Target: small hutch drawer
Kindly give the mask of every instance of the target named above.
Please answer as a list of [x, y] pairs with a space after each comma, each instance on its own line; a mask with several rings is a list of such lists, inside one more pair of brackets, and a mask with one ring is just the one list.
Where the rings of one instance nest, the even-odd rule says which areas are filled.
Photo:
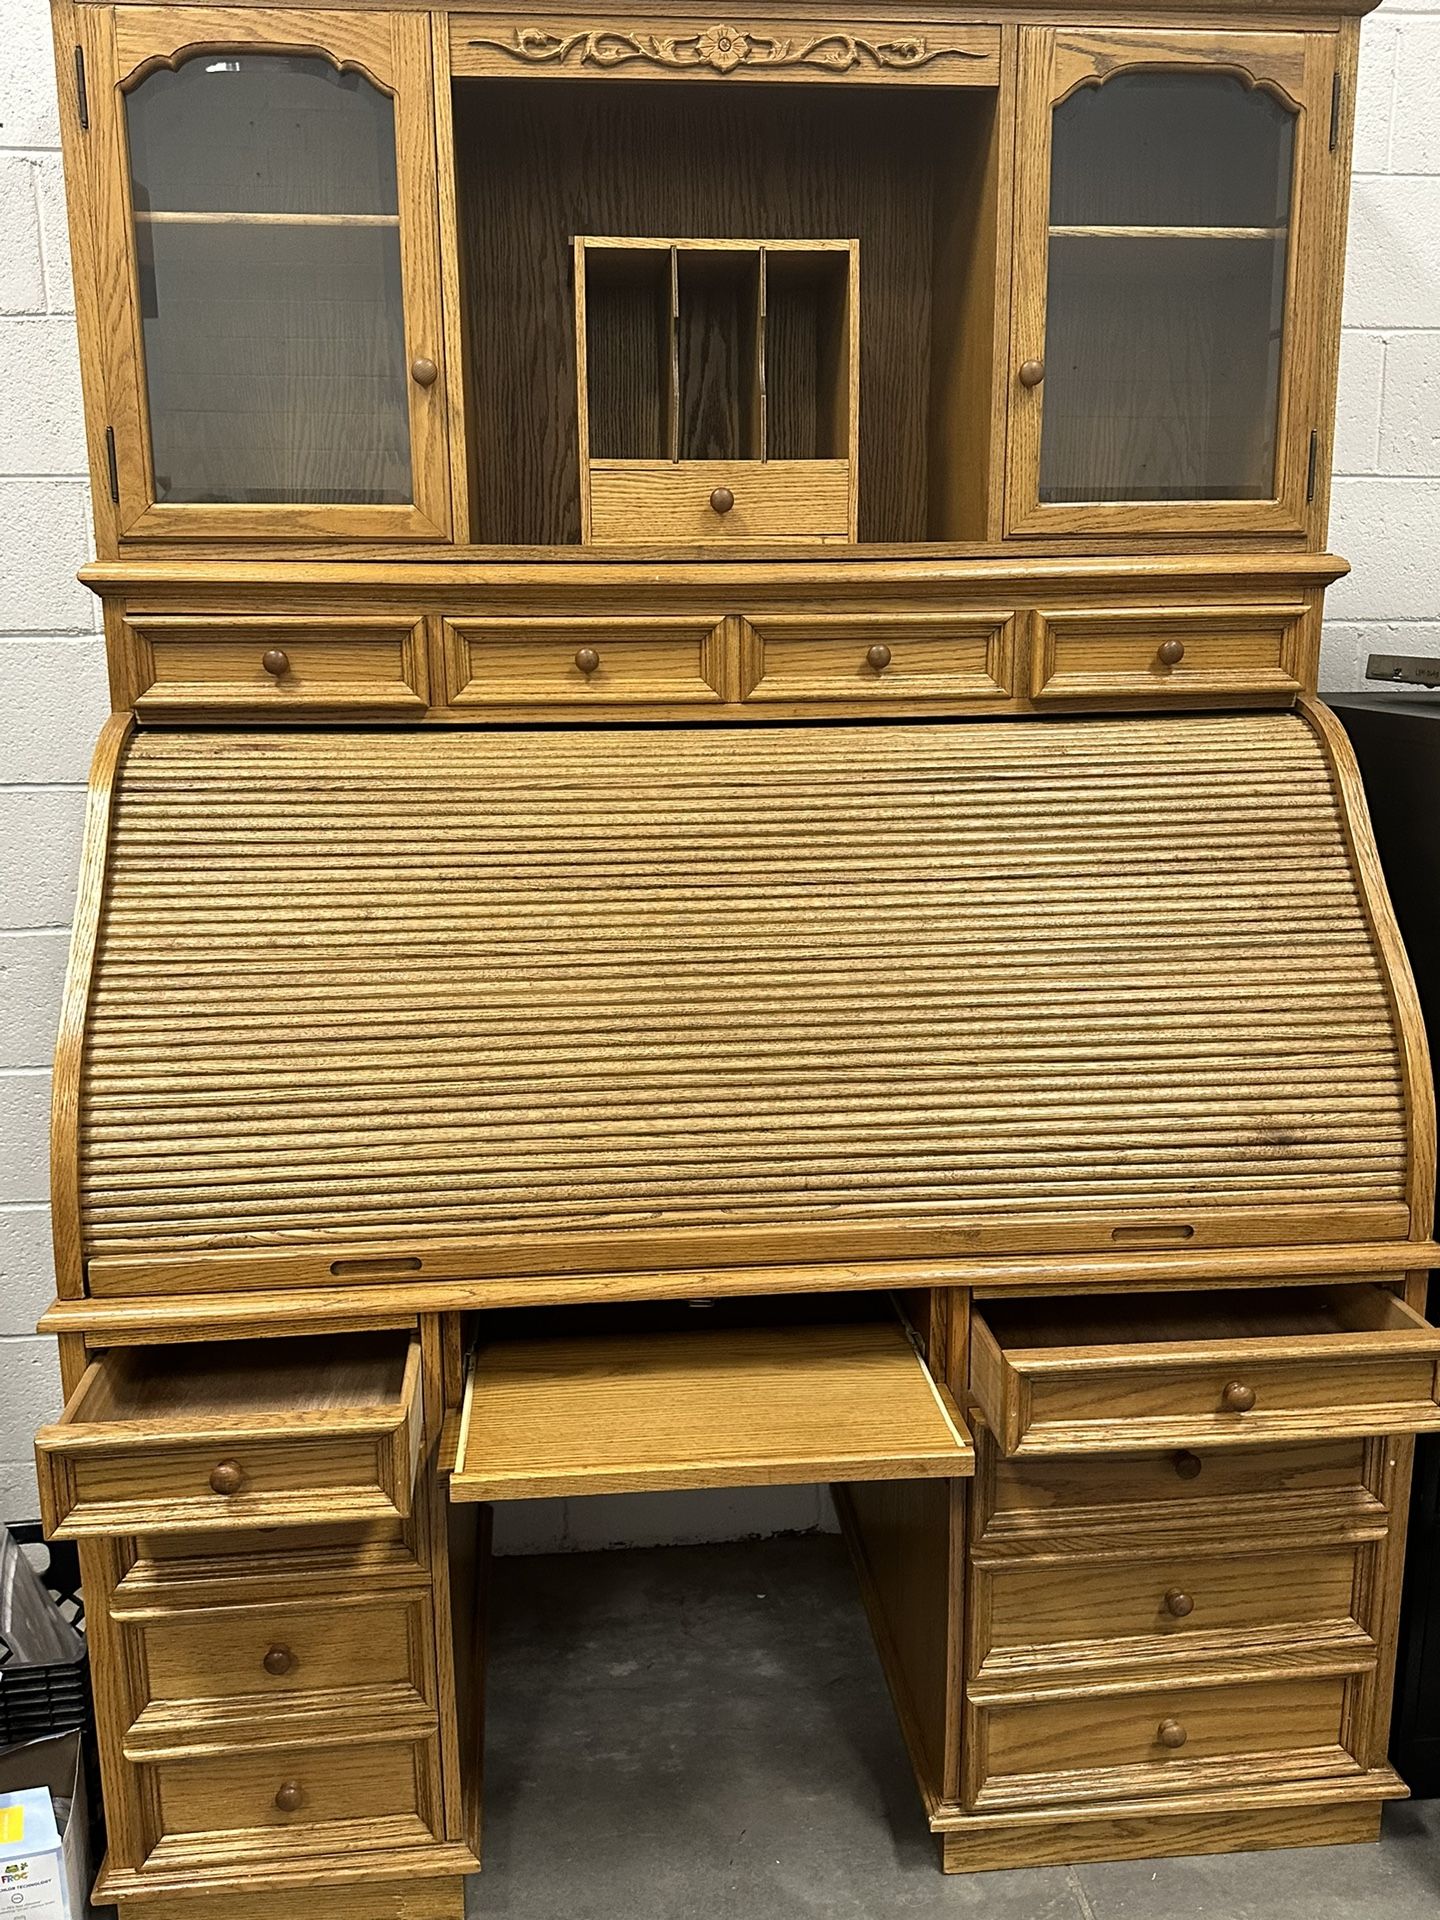
[[1198, 1787], [1223, 1777], [1226, 1767], [1241, 1762], [1248, 1780], [1262, 1773], [1272, 1779], [1358, 1771], [1341, 1741], [1347, 1679], [1328, 1674], [1227, 1685], [1167, 1688], [1117, 1695], [994, 1703], [976, 1710], [976, 1791], [970, 1798], [977, 1807], [1083, 1800]]
[[991, 703], [1005, 701], [1014, 693], [1014, 612], [958, 614], [859, 614], [750, 616], [744, 626], [746, 699], [751, 702], [860, 701], [877, 705], [923, 701]]
[[750, 540], [848, 540], [851, 514], [851, 470], [848, 460], [780, 461], [764, 462], [638, 462], [591, 466], [589, 484], [589, 539], [594, 543], [627, 544], [654, 542], [736, 542]]
[[1037, 702], [1134, 701], [1161, 705], [1246, 698], [1289, 704], [1303, 689], [1303, 605], [1296, 605], [1265, 607], [1043, 609], [1035, 614], [1030, 692]]
[[1127, 1295], [986, 1303], [974, 1316], [970, 1388], [1004, 1454], [1060, 1454], [1197, 1446], [1222, 1446], [1428, 1430], [1440, 1427], [1437, 1381], [1440, 1333], [1398, 1297], [1370, 1284], [1201, 1294]]
[[371, 715], [419, 716], [429, 704], [424, 625], [418, 618], [344, 619], [130, 616], [123, 625], [136, 711], [140, 717], [361, 718]]
[[667, 703], [720, 704], [723, 679], [724, 616], [718, 615], [687, 618], [485, 618], [448, 620], [444, 626], [446, 697], [450, 705], [477, 708], [509, 708], [534, 705], [549, 709], [572, 702], [580, 708]]
[[419, 1338], [403, 1332], [111, 1350], [90, 1365], [57, 1424], [41, 1429], [35, 1444], [46, 1531], [53, 1537], [207, 1531], [280, 1524], [354, 1521], [409, 1514], [423, 1427]]

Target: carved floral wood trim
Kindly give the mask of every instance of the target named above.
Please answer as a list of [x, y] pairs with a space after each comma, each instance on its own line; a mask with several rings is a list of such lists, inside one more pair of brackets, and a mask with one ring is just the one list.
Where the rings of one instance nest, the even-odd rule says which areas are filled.
[[639, 63], [674, 69], [706, 69], [724, 76], [740, 68], [809, 66], [836, 73], [847, 73], [857, 68], [912, 70], [944, 57], [970, 59], [987, 57], [976, 49], [932, 45], [918, 35], [879, 41], [838, 30], [804, 39], [772, 35], [719, 23], [685, 35], [665, 35], [611, 28], [589, 28], [562, 35], [539, 27], [516, 27], [510, 39], [485, 36], [471, 38], [470, 46], [498, 51], [530, 64], [568, 64], [609, 70]]

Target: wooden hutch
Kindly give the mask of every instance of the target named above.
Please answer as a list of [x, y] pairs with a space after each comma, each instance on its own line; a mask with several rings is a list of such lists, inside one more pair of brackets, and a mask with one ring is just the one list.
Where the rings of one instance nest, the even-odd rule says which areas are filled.
[[488, 1504], [516, 1496], [832, 1480], [942, 1863], [951, 1870], [1369, 1838], [1400, 1785], [1385, 1756], [1412, 1433], [1437, 1427], [1440, 1335], [1421, 1315], [1432, 1244], [1433, 1105], [1422, 1031], [1347, 743], [1316, 698], [1333, 411], [1359, 8], [1262, 4], [790, 6], [761, 14], [381, 5], [56, 4], [54, 11], [97, 542], [114, 711], [98, 747], [54, 1090], [55, 1307], [68, 1404], [37, 1441], [48, 1525], [82, 1544], [111, 1845], [100, 1888], [134, 1920], [248, 1920], [334, 1910], [358, 1920], [457, 1920], [480, 1840], [480, 1621]]

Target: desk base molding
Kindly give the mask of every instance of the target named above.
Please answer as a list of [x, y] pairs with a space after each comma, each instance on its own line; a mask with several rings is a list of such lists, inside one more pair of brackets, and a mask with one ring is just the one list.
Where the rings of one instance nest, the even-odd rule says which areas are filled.
[[167, 1885], [157, 1885], [154, 1875], [103, 1868], [92, 1895], [96, 1904], [119, 1902], [123, 1915], [132, 1912], [142, 1920], [277, 1920], [285, 1894], [295, 1895], [297, 1909], [310, 1905], [298, 1897], [306, 1891], [324, 1891], [327, 1910], [345, 1914], [345, 1920], [465, 1920], [464, 1876], [478, 1870], [479, 1862], [462, 1847], [446, 1847], [426, 1856], [424, 1865], [392, 1855], [366, 1867], [364, 1880], [355, 1880], [356, 1859], [329, 1867], [313, 1867], [303, 1875], [287, 1872], [278, 1884], [276, 1872], [259, 1867], [247, 1883], [194, 1892], [194, 1876], [188, 1876], [189, 1892], [178, 1889], [175, 1876]]
[[1244, 1803], [1146, 1813], [1107, 1814], [1099, 1817], [970, 1816], [960, 1813], [932, 1816], [943, 1872], [955, 1873], [1328, 1845], [1368, 1843], [1378, 1840], [1384, 1799], [1404, 1797], [1406, 1789], [1389, 1768], [1382, 1768], [1345, 1785], [1346, 1798], [1336, 1798], [1336, 1782], [1315, 1783], [1309, 1798], [1286, 1789], [1274, 1805], [1255, 1805], [1265, 1790], [1247, 1790]]

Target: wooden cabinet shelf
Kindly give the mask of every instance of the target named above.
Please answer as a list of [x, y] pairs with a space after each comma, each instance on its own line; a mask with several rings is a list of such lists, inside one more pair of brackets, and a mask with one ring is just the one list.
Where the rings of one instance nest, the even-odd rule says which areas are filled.
[[1091, 225], [1052, 225], [1049, 229], [1050, 238], [1105, 238], [1224, 240], [1253, 240], [1272, 239], [1288, 231], [1284, 226], [1233, 227], [1176, 225], [1138, 226], [1095, 224]]
[[316, 213], [259, 211], [137, 210], [135, 218], [140, 225], [207, 226], [239, 225], [293, 227], [399, 227], [398, 213]]

